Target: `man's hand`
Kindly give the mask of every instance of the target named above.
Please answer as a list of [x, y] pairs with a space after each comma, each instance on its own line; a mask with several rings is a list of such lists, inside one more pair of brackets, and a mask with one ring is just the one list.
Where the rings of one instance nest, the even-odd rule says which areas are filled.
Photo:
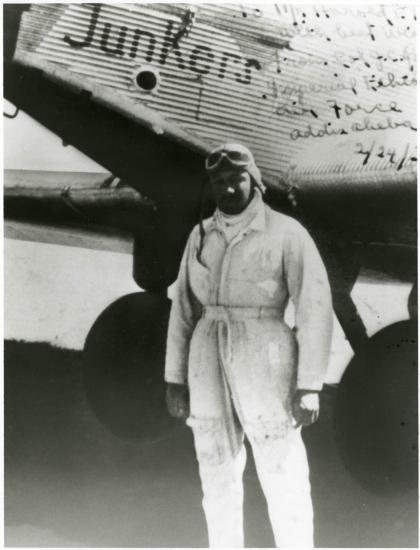
[[292, 413], [296, 424], [295, 428], [302, 426], [308, 426], [314, 423], [318, 418], [320, 405], [318, 392], [311, 390], [296, 390], [295, 394], [292, 401]]
[[169, 413], [172, 417], [184, 420], [188, 419], [189, 413], [189, 395], [188, 386], [181, 384], [167, 383], [166, 390], [166, 402]]

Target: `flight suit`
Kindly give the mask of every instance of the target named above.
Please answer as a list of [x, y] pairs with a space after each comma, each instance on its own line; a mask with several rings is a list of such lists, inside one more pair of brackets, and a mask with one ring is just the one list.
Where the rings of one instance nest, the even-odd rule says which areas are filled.
[[[274, 211], [263, 202], [258, 191], [254, 199], [255, 217], [228, 243], [214, 216], [204, 222], [204, 242], [200, 256], [200, 231], [197, 225], [191, 233], [182, 259], [169, 321], [165, 375], [166, 382], [188, 384], [190, 395], [190, 415], [186, 422], [192, 428], [204, 498], [203, 502], [211, 547], [243, 547], [243, 495], [242, 476], [246, 461], [244, 433], [251, 444], [259, 477], [268, 505], [269, 514], [277, 547], [313, 546], [313, 520], [307, 459], [299, 428], [295, 429], [291, 411], [291, 401], [296, 389], [321, 390], [328, 361], [332, 328], [331, 294], [327, 274], [316, 247], [308, 233], [296, 220]], [[295, 327], [293, 331], [285, 324], [283, 316], [290, 297], [295, 304]]]

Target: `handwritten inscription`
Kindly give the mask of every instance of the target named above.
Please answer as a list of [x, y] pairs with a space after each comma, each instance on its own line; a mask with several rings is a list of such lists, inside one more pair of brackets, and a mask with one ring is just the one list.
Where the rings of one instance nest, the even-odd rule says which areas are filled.
[[356, 48], [350, 51], [338, 50], [334, 51], [333, 57], [338, 65], [348, 69], [363, 67], [380, 71], [391, 65], [398, 65], [405, 64], [407, 69], [413, 73], [416, 60], [416, 53], [414, 45], [406, 45], [402, 48], [388, 48], [381, 50], [374, 48], [368, 49]]
[[[67, 31], [62, 40], [72, 49], [94, 48], [107, 56], [138, 60], [158, 66], [170, 65], [174, 73], [167, 77], [198, 82], [195, 100], [195, 121], [200, 120], [212, 97], [208, 87], [213, 79], [230, 79], [237, 90], [246, 85], [248, 97], [255, 99], [255, 113], [264, 102], [264, 111], [296, 122], [287, 131], [292, 141], [372, 132], [377, 136], [380, 131], [403, 129], [407, 132], [416, 132], [411, 111], [407, 109], [407, 95], [416, 85], [416, 49], [411, 38], [415, 33], [415, 13], [403, 7], [378, 5], [363, 7], [298, 7], [282, 5], [252, 7], [237, 5], [236, 17], [249, 23], [250, 18], [260, 22], [268, 17], [282, 23], [277, 30], [290, 41], [287, 49], [263, 42], [263, 34], [258, 39], [258, 52], [264, 45], [263, 55], [250, 58], [246, 53], [254, 50], [243, 47], [245, 38], [232, 29], [231, 38], [236, 39], [237, 53], [221, 42], [196, 40], [194, 31], [195, 19], [200, 19], [199, 10], [194, 20], [179, 23], [173, 18], [161, 19], [162, 28], [160, 34], [153, 27], [143, 28], [130, 24], [110, 23], [106, 15], [106, 8], [98, 4], [85, 5], [89, 17], [84, 36]], [[375, 144], [366, 161], [383, 153], [389, 160], [390, 165], [405, 166], [416, 156], [411, 151], [400, 157], [390, 149], [382, 150]], [[239, 109], [232, 109], [232, 118], [239, 115]]]
[[393, 73], [389, 72], [381, 77], [380, 75], [364, 76], [363, 78], [367, 89], [372, 89], [370, 90], [376, 91], [381, 88], [392, 88], [406, 86], [411, 86], [416, 85], [417, 81], [416, 77], [412, 76], [404, 75], [399, 78]]
[[304, 130], [298, 129], [293, 129], [290, 134], [291, 140], [296, 140], [300, 138], [318, 137], [323, 137], [329, 135], [341, 135], [348, 134], [351, 132], [356, 132], [373, 131], [395, 129], [403, 127], [416, 131], [417, 129], [410, 120], [406, 120], [399, 122], [389, 117], [384, 120], [377, 122], [372, 121], [369, 117], [364, 117], [363, 121], [354, 122], [348, 127], [333, 127], [331, 122], [326, 123], [320, 128], [314, 128], [312, 124], [308, 124]]
[[316, 128], [311, 124], [307, 124], [306, 128], [305, 130], [297, 129], [292, 130], [290, 136], [292, 140], [296, 140], [300, 138], [308, 138], [313, 137], [320, 138], [326, 136], [337, 135], [341, 135], [348, 134], [348, 131], [343, 128], [339, 128], [333, 127], [331, 122], [325, 122], [321, 128]]
[[307, 82], [301, 83], [285, 84], [280, 77], [272, 76], [266, 80], [267, 92], [271, 94], [274, 99], [280, 96], [302, 95], [308, 93], [318, 93], [343, 90], [354, 90], [357, 86], [357, 79], [350, 77], [344, 81], [328, 82], [316, 82], [308, 80]]
[[354, 154], [362, 156], [362, 166], [366, 165], [375, 158], [385, 159], [389, 165], [393, 166], [398, 171], [407, 165], [411, 165], [417, 162], [417, 147], [407, 143], [402, 153], [397, 153], [396, 149], [392, 147], [387, 147], [383, 145], [378, 145], [375, 140], [373, 141], [367, 146], [362, 143], [357, 143]]
[[[313, 36], [322, 37], [327, 41], [331, 41], [333, 35], [343, 39], [354, 38], [367, 38], [374, 42], [379, 38], [384, 37], [388, 39], [413, 38], [416, 34], [415, 26], [416, 18], [415, 10], [407, 6], [389, 6], [379, 5], [375, 6], [367, 6], [363, 8], [339, 7], [328, 6], [328, 8], [315, 7], [301, 8], [296, 7], [291, 10], [292, 16], [293, 34], [300, 36]], [[269, 16], [284, 21], [288, 10], [275, 3], [276, 10], [272, 12], [267, 8], [260, 10], [259, 16]], [[358, 25], [351, 27], [347, 22], [348, 16], [358, 19]], [[372, 18], [384, 22], [380, 26], [371, 22]], [[319, 24], [313, 24], [314, 19]]]
[[387, 104], [378, 103], [371, 106], [363, 106], [359, 104], [342, 103], [338, 103], [337, 100], [331, 99], [327, 99], [326, 101], [328, 105], [334, 112], [336, 118], [340, 119], [343, 114], [349, 116], [356, 112], [361, 112], [369, 114], [376, 112], [386, 113], [389, 112], [394, 112], [401, 113], [402, 111], [398, 106], [397, 101], [391, 101]]
[[[412, 39], [415, 35], [415, 11], [405, 7], [379, 5], [360, 8], [340, 7], [327, 7], [323, 10], [314, 7], [310, 14], [303, 8], [295, 10], [293, 20], [297, 38], [293, 43], [297, 50], [301, 49], [307, 57], [316, 59], [317, 69], [317, 78], [309, 78], [301, 71], [298, 79], [285, 78], [283, 74], [271, 75], [267, 87], [272, 96], [273, 108], [276, 115], [296, 120], [295, 127], [288, 131], [292, 141], [356, 134], [374, 134], [402, 129], [409, 132], [417, 132], [413, 113], [414, 97], [410, 89], [414, 89], [417, 83], [416, 72], [416, 47]], [[395, 152], [389, 158], [390, 165], [405, 166], [415, 155], [408, 153], [398, 159]], [[322, 46], [323, 39], [330, 42], [331, 47]], [[324, 52], [324, 62], [320, 63], [320, 51]], [[318, 19], [318, 29], [314, 28], [314, 19]], [[313, 44], [313, 57], [309, 44]], [[410, 96], [413, 103], [409, 106]]]

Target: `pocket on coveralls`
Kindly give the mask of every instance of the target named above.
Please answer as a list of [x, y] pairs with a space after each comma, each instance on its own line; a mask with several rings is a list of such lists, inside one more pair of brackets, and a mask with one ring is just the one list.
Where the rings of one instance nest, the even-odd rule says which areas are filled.
[[191, 416], [186, 420], [186, 424], [192, 428], [193, 432], [195, 449], [198, 461], [204, 465], [213, 466], [222, 464], [226, 458], [226, 451], [224, 443], [222, 419], [216, 418], [199, 418]]

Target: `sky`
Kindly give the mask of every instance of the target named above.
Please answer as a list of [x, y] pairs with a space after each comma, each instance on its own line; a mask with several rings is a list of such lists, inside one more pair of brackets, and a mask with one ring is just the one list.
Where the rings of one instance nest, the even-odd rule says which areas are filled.
[[[21, 110], [15, 120], [3, 117], [4, 125], [4, 169], [11, 169], [40, 170], [87, 172], [106, 172], [106, 170], [72, 146], [63, 146], [60, 138], [48, 130]], [[7, 113], [13, 114], [16, 108], [5, 99], [3, 109]]]

